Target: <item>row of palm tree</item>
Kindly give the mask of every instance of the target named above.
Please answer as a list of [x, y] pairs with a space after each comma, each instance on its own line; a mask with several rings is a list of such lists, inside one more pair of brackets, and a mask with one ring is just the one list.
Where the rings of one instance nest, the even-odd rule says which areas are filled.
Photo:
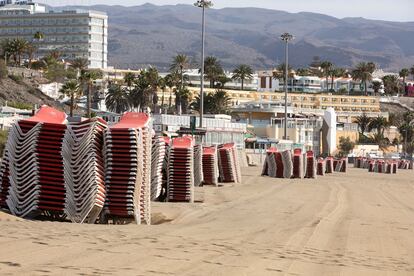
[[[88, 69], [88, 60], [84, 58], [77, 58], [71, 62], [70, 67], [66, 69], [64, 65], [51, 56], [44, 58], [46, 66], [46, 76], [63, 77], [65, 80], [60, 92], [70, 98], [70, 115], [72, 118], [74, 109], [76, 107], [76, 103], [80, 96], [85, 95], [87, 99], [86, 110], [86, 115], [89, 119], [92, 115], [92, 94], [94, 87], [94, 81], [98, 79], [102, 79], [103, 75], [102, 71], [98, 69]], [[56, 69], [59, 69], [58, 73], [56, 73]]]
[[[372, 142], [377, 143], [381, 147], [385, 147], [390, 145], [390, 141], [384, 137], [385, 130], [392, 126], [397, 127], [399, 131], [401, 139], [400, 140], [396, 138], [392, 143], [396, 145], [403, 144], [405, 152], [412, 156], [414, 149], [414, 112], [407, 112], [403, 114], [396, 114], [392, 113], [388, 120], [384, 117], [380, 116], [375, 118], [371, 118], [364, 114], [356, 118], [355, 123], [357, 123], [360, 131], [360, 142]], [[370, 138], [367, 135], [368, 133], [374, 131]]]
[[27, 41], [26, 39], [18, 37], [17, 38], [1, 40], [0, 45], [0, 49], [1, 55], [7, 63], [12, 58], [15, 66], [20, 66], [22, 63], [22, 57], [27, 55], [28, 61], [28, 68], [31, 68], [32, 62], [34, 58], [35, 54], [38, 50], [36, 43], [44, 39], [44, 34], [41, 32], [36, 32], [33, 37], [33, 41]]

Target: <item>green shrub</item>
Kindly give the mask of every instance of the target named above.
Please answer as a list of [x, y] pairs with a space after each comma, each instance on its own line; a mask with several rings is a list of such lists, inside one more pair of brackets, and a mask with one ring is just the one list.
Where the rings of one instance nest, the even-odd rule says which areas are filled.
[[15, 108], [27, 110], [31, 110], [33, 109], [33, 105], [28, 103], [16, 102], [8, 102], [8, 106]]
[[20, 83], [18, 84], [22, 83], [23, 79], [23, 77], [19, 75], [16, 75], [13, 74], [9, 75], [9, 78], [16, 82], [16, 83]]
[[0, 80], [6, 78], [8, 75], [8, 71], [5, 61], [2, 59], [0, 59]]

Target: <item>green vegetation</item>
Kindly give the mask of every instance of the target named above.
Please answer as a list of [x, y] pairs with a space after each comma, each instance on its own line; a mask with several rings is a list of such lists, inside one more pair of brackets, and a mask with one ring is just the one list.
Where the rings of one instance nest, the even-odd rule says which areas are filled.
[[353, 80], [357, 80], [362, 81], [360, 82], [364, 84], [364, 89], [366, 97], [368, 94], [368, 90], [367, 92], [368, 86], [368, 82], [372, 80], [372, 75], [376, 68], [375, 64], [371, 62], [365, 63], [367, 62], [360, 62], [356, 67], [351, 73]]
[[346, 157], [355, 147], [355, 143], [351, 141], [352, 140], [348, 137], [340, 137], [339, 144], [339, 148], [340, 150], [339, 155], [342, 157]]
[[4, 60], [2, 59], [0, 59], [0, 80], [6, 78], [8, 75], [8, 70]]
[[240, 80], [241, 82], [241, 90], [244, 90], [244, 81], [247, 80], [252, 80], [253, 78], [253, 70], [250, 66], [246, 65], [242, 64], [244, 65], [239, 65], [233, 72], [233, 77], [231, 77], [235, 80]]
[[33, 104], [28, 103], [16, 102], [12, 101], [14, 102], [9, 102], [6, 104], [10, 107], [16, 108], [19, 109], [28, 110], [32, 110], [33, 108]]

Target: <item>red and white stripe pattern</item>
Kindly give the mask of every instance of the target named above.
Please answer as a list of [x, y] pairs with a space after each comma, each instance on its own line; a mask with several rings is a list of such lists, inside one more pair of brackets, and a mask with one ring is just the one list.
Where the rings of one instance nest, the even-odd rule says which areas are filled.
[[234, 143], [230, 143], [226, 144], [218, 146], [218, 161], [219, 167], [220, 181], [224, 183], [241, 183], [242, 179], [241, 178], [241, 171], [240, 166], [237, 149]]
[[202, 164], [203, 168], [203, 183], [206, 185], [213, 185], [218, 186], [218, 180], [219, 176], [218, 167], [217, 152], [217, 148], [214, 146], [210, 147], [204, 147], [203, 150]]

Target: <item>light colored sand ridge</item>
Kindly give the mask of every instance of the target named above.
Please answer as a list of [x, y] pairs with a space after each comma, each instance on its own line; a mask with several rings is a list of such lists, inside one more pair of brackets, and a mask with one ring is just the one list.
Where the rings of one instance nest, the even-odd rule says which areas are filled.
[[262, 178], [258, 168], [243, 169], [244, 184], [232, 185], [219, 188], [205, 187], [205, 204], [153, 204], [154, 222], [170, 222], [152, 226], [77, 225], [68, 223], [25, 221], [0, 212], [0, 274], [33, 275], [103, 275], [107, 274], [126, 275], [362, 275], [414, 275], [414, 190], [413, 171], [400, 171], [398, 175], [388, 175], [368, 174], [365, 170], [351, 169], [348, 174], [336, 174], [313, 180], [290, 180]]

